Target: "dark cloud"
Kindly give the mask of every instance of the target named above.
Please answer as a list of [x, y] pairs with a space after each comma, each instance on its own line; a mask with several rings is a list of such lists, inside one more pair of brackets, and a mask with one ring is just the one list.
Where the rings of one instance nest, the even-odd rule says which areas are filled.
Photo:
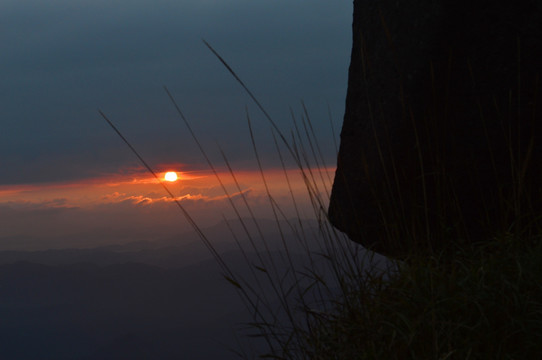
[[[240, 88], [201, 42], [204, 37], [230, 62], [286, 132], [292, 126], [288, 106], [292, 105], [297, 116], [301, 114], [300, 100], [304, 99], [312, 112], [316, 130], [323, 138], [323, 145], [331, 148], [327, 110], [330, 103], [338, 130], [343, 109], [350, 44], [351, 4], [326, 0], [310, 1], [170, 1], [31, 1], [3, 1], [0, 13], [0, 67], [4, 76], [0, 86], [0, 168], [10, 170], [0, 172], [0, 184], [20, 183], [84, 177], [103, 170], [108, 171], [134, 161], [133, 157], [99, 115], [96, 109], [101, 108], [154, 164], [175, 161], [199, 165], [204, 162], [161, 86], [167, 84], [185, 112], [205, 147], [215, 152], [219, 142], [233, 162], [244, 163], [251, 154], [245, 111], [247, 103], [255, 131], [269, 135], [270, 127]], [[264, 153], [273, 151], [271, 145], [262, 145]]]

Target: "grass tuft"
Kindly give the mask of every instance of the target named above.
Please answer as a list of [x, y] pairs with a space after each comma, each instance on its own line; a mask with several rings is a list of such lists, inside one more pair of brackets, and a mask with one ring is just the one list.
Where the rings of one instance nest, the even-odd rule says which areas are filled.
[[503, 239], [489, 254], [478, 247], [466, 249], [444, 267], [438, 258], [402, 264], [399, 271], [382, 283], [379, 278], [369, 280], [348, 296], [354, 301], [341, 303], [333, 317], [324, 319], [315, 317], [317, 324], [309, 335], [307, 348], [312, 348], [312, 355], [305, 358], [321, 359], [536, 359], [542, 347], [539, 341], [542, 331], [542, 243], [538, 242], [534, 248], [527, 249], [513, 240]]

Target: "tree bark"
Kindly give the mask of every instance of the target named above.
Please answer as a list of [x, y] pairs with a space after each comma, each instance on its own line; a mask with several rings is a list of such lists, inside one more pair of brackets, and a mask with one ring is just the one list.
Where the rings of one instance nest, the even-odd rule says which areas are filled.
[[542, 103], [540, 84], [542, 71], [542, 2], [535, 0], [502, 3], [493, 1], [375, 0], [354, 0], [353, 39], [346, 105], [336, 172], [329, 207], [330, 222], [354, 241], [388, 256], [405, 257], [412, 253], [430, 254], [447, 250], [454, 243], [488, 242], [498, 233], [532, 231], [541, 226], [542, 204]]

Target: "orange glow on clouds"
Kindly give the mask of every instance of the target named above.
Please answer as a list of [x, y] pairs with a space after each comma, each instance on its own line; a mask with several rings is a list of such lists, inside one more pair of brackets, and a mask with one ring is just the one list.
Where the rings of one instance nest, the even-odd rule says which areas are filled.
[[[223, 217], [235, 219], [237, 211], [242, 217], [273, 218], [273, 212], [265, 185], [260, 171], [250, 170], [235, 171], [234, 175], [226, 171], [218, 173], [226, 193], [211, 171], [189, 171], [177, 172], [179, 181], [165, 181], [166, 172], [156, 172], [158, 179], [142, 169], [95, 178], [61, 183], [13, 185], [0, 185], [0, 239], [7, 236], [65, 236], [70, 239], [79, 239], [80, 235], [70, 235], [77, 233], [92, 233], [100, 229], [110, 232], [114, 240], [101, 235], [92, 237], [93, 244], [97, 241], [116, 243], [120, 234], [130, 240], [147, 237], [152, 239], [180, 232], [181, 228], [192, 230], [172, 200], [178, 200], [199, 226], [211, 226], [221, 221]], [[314, 172], [304, 179], [299, 170], [270, 169], [265, 171], [265, 179], [274, 204], [280, 206], [282, 214], [290, 218], [295, 217], [310, 218], [314, 213], [305, 182], [307, 178], [318, 183], [318, 189], [310, 190], [320, 192], [325, 199], [331, 183], [327, 180], [324, 187], [318, 179], [331, 179], [334, 169], [328, 169], [327, 174]], [[162, 185], [166, 186], [176, 199], [169, 197]], [[238, 209], [233, 212], [232, 203]], [[251, 211], [246, 208], [246, 204], [250, 205]], [[292, 205], [294, 195], [296, 206]]]
[[[122, 174], [62, 183], [13, 185], [6, 185], [0, 186], [0, 203], [17, 202], [42, 203], [63, 198], [65, 206], [72, 206], [83, 207], [130, 200], [135, 204], [162, 202], [169, 202], [173, 200], [168, 197], [159, 181], [142, 169], [128, 175]], [[234, 172], [235, 179], [229, 172], [219, 172], [218, 174], [228, 194], [225, 194], [217, 179], [210, 171], [166, 172], [157, 173], [158, 176], [178, 200], [196, 200], [211, 201], [238, 194], [250, 192], [252, 196], [266, 196], [265, 186], [259, 171], [245, 170]], [[265, 175], [267, 184], [274, 197], [290, 196], [290, 192], [282, 169], [266, 170]], [[297, 169], [287, 170], [292, 192], [297, 193], [306, 193], [305, 182]], [[330, 174], [334, 169], [329, 169]]]
[[[176, 172], [177, 179], [165, 172], [157, 173], [160, 181], [142, 169], [129, 175], [121, 174], [61, 183], [13, 185], [0, 185], [0, 204], [13, 203], [28, 203], [41, 204], [62, 199], [62, 206], [77, 207], [90, 207], [110, 203], [129, 202], [136, 204], [168, 203], [172, 201], [162, 187], [161, 182], [173, 193], [177, 200], [190, 201], [214, 201], [249, 193], [251, 197], [266, 197], [267, 192], [260, 171], [244, 170], [234, 172], [235, 179], [228, 171], [217, 173], [226, 189], [227, 195], [211, 171], [198, 171]], [[283, 169], [265, 170], [265, 178], [271, 194], [276, 198], [285, 197], [290, 198], [290, 192]], [[297, 169], [287, 170], [292, 193], [306, 196], [307, 191], [304, 180]]]

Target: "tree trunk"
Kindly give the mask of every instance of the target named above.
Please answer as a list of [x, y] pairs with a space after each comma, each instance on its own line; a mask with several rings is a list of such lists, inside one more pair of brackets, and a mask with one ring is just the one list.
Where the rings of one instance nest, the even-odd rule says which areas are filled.
[[537, 0], [508, 2], [485, 1], [381, 0], [354, 0], [353, 41], [345, 112], [336, 172], [330, 201], [329, 216], [333, 225], [348, 235], [350, 239], [385, 255], [403, 258], [413, 253], [428, 254], [448, 250], [455, 244], [491, 241], [493, 237], [506, 231], [527, 237], [523, 232], [540, 231], [542, 208], [542, 92], [540, 85], [542, 71], [542, 2]]

